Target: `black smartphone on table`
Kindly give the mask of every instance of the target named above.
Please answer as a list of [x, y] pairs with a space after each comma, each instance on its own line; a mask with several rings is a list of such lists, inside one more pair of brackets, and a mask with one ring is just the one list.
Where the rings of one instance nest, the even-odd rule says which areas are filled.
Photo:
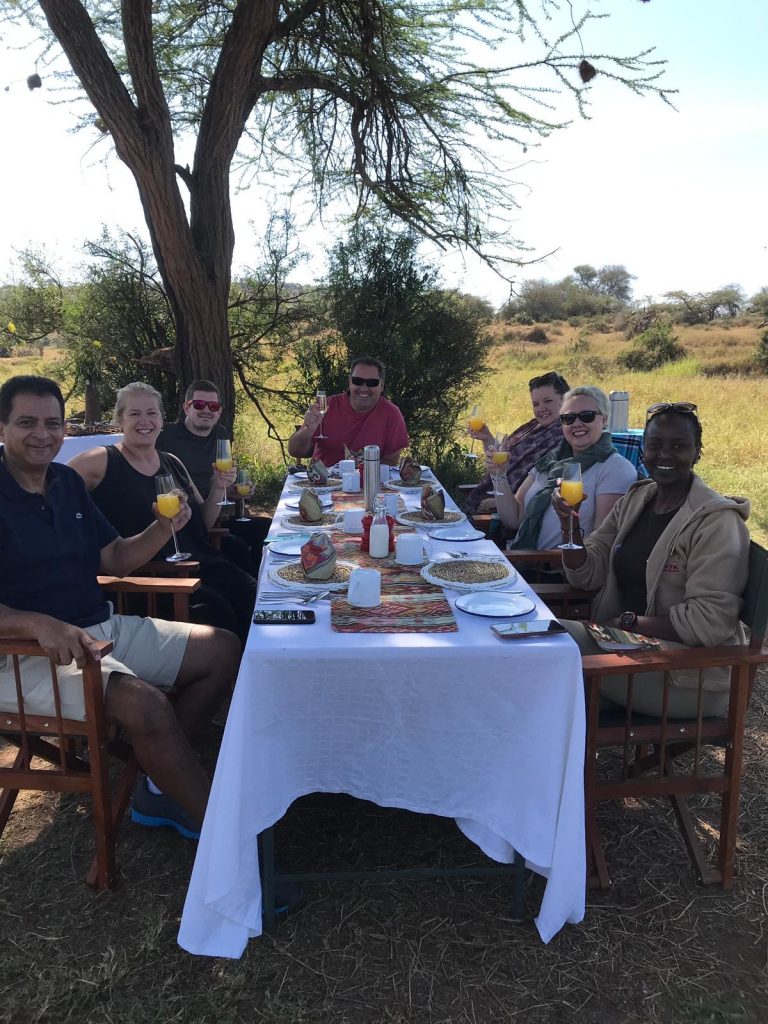
[[499, 623], [491, 624], [490, 629], [499, 639], [526, 639], [566, 633], [566, 629], [556, 620], [537, 620], [533, 621], [508, 623]]
[[253, 612], [252, 623], [259, 625], [292, 625], [313, 624], [316, 619], [315, 612], [311, 610], [290, 610], [280, 609], [272, 610], [260, 609]]

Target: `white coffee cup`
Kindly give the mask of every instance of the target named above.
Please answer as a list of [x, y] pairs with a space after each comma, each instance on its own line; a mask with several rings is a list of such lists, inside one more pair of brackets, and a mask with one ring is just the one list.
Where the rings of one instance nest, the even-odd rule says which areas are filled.
[[424, 553], [424, 543], [420, 535], [413, 533], [405, 533], [397, 536], [395, 542], [395, 559], [399, 564], [406, 565], [416, 565], [421, 564]]
[[354, 459], [344, 459], [338, 462], [338, 471], [342, 474], [350, 472], [354, 472], [356, 468]]
[[378, 570], [366, 568], [355, 568], [350, 575], [347, 596], [347, 600], [350, 605], [361, 607], [376, 607], [381, 604], [381, 576]]
[[360, 491], [360, 477], [358, 471], [353, 470], [342, 473], [342, 487], [344, 492], [352, 493]]
[[386, 492], [378, 495], [385, 503], [387, 513], [395, 518], [399, 514], [399, 495], [395, 492]]
[[388, 482], [390, 478], [390, 473], [391, 467], [386, 464], [380, 464], [380, 483], [384, 484]]
[[362, 520], [366, 513], [365, 509], [349, 509], [338, 515], [336, 521], [336, 526], [341, 528], [348, 533], [363, 534], [363, 528]]

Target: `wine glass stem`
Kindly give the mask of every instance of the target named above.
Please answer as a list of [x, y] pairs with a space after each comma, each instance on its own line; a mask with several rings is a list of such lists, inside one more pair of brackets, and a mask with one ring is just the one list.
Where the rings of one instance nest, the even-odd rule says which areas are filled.
[[569, 543], [570, 547], [573, 547], [573, 512], [571, 509], [569, 512]]
[[179, 556], [180, 554], [176, 536], [175, 529], [171, 523], [172, 536], [174, 544], [175, 550], [176, 555]]

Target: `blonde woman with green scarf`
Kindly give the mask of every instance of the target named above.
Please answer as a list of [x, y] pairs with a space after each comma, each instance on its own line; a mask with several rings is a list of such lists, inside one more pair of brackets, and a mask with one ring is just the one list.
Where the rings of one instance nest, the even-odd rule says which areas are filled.
[[614, 449], [607, 429], [609, 404], [606, 394], [597, 386], [579, 386], [564, 394], [559, 418], [563, 427], [563, 441], [555, 448], [540, 458], [516, 492], [512, 493], [504, 475], [500, 479], [497, 507], [502, 525], [514, 536], [510, 548], [543, 550], [556, 547], [569, 538], [562, 534], [560, 521], [551, 505], [551, 496], [563, 474], [564, 467], [571, 463], [580, 463], [585, 497], [578, 510], [578, 522], [585, 537], [600, 525], [616, 502], [637, 479], [636, 468]]

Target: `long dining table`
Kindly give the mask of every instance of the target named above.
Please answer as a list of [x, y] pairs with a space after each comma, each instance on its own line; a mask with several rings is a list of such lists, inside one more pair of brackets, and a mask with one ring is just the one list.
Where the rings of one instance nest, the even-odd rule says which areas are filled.
[[[585, 872], [583, 777], [585, 720], [579, 649], [567, 634], [515, 641], [499, 640], [488, 627], [494, 621], [456, 608], [457, 590], [443, 590], [452, 623], [424, 632], [336, 631], [329, 600], [315, 601], [316, 623], [311, 625], [252, 626], [235, 686], [177, 940], [189, 953], [239, 958], [250, 939], [262, 933], [262, 908], [257, 837], [281, 819], [295, 799], [313, 792], [344, 793], [381, 805], [447, 817], [492, 860], [511, 865], [517, 851], [546, 882], [535, 924], [546, 943], [567, 923], [579, 923], [585, 912]], [[485, 539], [460, 543], [426, 539], [428, 558], [440, 560], [456, 549], [489, 558], [501, 557], [497, 547]], [[531, 598], [533, 610], [511, 621], [552, 619], [551, 613], [519, 576], [504, 587]], [[262, 560], [257, 609], [266, 592], [279, 591], [269, 573], [284, 560], [272, 552]], [[286, 502], [299, 494], [288, 478], [267, 541], [285, 533]], [[342, 557], [359, 546], [356, 538], [335, 531], [331, 535]], [[404, 492], [405, 508], [418, 508], [418, 492]], [[337, 494], [333, 498], [347, 508], [356, 496]], [[299, 607], [291, 592], [285, 592], [284, 608]], [[414, 629], [425, 628], [417, 611]]]

